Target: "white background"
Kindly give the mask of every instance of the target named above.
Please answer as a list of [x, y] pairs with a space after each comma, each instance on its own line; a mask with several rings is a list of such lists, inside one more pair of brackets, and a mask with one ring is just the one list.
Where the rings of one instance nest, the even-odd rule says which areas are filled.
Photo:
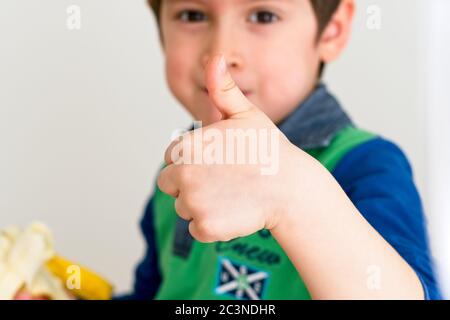
[[[143, 243], [137, 224], [152, 190], [155, 174], [172, 131], [189, 124], [190, 119], [168, 92], [163, 74], [163, 60], [153, 19], [143, 0], [40, 0], [2, 0], [0, 4], [0, 228], [12, 224], [25, 225], [34, 220], [44, 221], [52, 228], [59, 253], [105, 274], [121, 292], [131, 287], [133, 269], [143, 252]], [[412, 163], [417, 183], [426, 205], [434, 254], [438, 263], [446, 293], [450, 294], [450, 240], [445, 228], [450, 224], [449, 186], [450, 138], [448, 126], [450, 99], [445, 83], [449, 81], [449, 2], [445, 0], [359, 0], [352, 42], [341, 60], [327, 69], [326, 82], [360, 126], [379, 133], [401, 145]], [[67, 7], [72, 4], [80, 5], [82, 12], [82, 29], [70, 32], [66, 27]], [[368, 5], [378, 5], [382, 13], [381, 30], [369, 30], [366, 25]]]

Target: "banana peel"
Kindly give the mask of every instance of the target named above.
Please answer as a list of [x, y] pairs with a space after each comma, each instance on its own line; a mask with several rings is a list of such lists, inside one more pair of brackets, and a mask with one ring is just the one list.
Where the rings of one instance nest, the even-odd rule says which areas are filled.
[[66, 300], [76, 298], [88, 300], [107, 300], [112, 298], [113, 286], [107, 281], [90, 270], [57, 255], [54, 249], [52, 236], [49, 230], [43, 223], [33, 223], [23, 230], [13, 226], [0, 231], [0, 300], [8, 300], [13, 299], [19, 291], [24, 290], [32, 296], [42, 296], [52, 300]]

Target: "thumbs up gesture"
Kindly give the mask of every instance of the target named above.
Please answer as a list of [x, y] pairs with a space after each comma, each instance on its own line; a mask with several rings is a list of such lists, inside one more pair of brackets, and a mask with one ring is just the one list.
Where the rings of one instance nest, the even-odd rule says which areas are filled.
[[235, 238], [250, 235], [264, 228], [271, 230], [285, 214], [289, 214], [297, 209], [292, 204], [292, 199], [298, 195], [299, 168], [310, 161], [307, 155], [288, 141], [275, 125], [265, 114], [249, 101], [237, 86], [228, 70], [224, 57], [219, 55], [212, 58], [206, 66], [205, 75], [206, 85], [210, 99], [222, 114], [221, 120], [206, 127], [192, 130], [170, 144], [165, 154], [166, 167], [160, 172], [157, 183], [162, 191], [176, 198], [175, 207], [177, 214], [182, 218], [190, 222], [189, 229], [192, 236], [201, 242], [228, 241]]

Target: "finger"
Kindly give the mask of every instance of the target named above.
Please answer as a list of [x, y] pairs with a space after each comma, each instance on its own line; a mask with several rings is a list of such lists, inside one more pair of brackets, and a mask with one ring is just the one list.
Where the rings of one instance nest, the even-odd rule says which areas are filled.
[[186, 205], [185, 199], [184, 199], [182, 194], [180, 193], [178, 197], [175, 202], [175, 209], [177, 213], [182, 219], [187, 221], [191, 221], [193, 218], [192, 214]]
[[227, 68], [227, 64], [223, 55], [216, 55], [207, 63], [205, 74], [205, 80], [209, 95], [213, 103], [218, 109], [223, 114], [224, 118], [231, 118], [240, 113], [248, 111], [254, 108], [254, 106], [246, 97], [242, 92], [233, 79]]
[[177, 198], [179, 194], [179, 187], [177, 183], [175, 178], [176, 176], [174, 171], [176, 170], [175, 165], [172, 164], [165, 167], [165, 168], [161, 170], [157, 179], [157, 185], [160, 190], [165, 193], [172, 196], [172, 197]]
[[196, 221], [197, 220], [192, 220], [189, 224], [188, 229], [193, 238], [200, 242], [205, 243], [211, 243], [217, 241], [217, 239], [213, 238], [210, 233], [204, 231], [200, 229]]

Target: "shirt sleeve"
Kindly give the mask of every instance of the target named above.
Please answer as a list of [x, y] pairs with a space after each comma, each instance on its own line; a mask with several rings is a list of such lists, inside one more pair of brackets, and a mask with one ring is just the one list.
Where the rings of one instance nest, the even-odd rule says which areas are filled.
[[115, 300], [149, 300], [153, 299], [158, 289], [161, 282], [161, 277], [158, 264], [156, 247], [154, 238], [153, 207], [153, 198], [151, 198], [146, 207], [144, 215], [140, 223], [141, 232], [143, 233], [146, 245], [144, 258], [136, 265], [133, 292], [126, 295], [118, 296], [114, 297]]
[[415, 271], [422, 284], [426, 299], [441, 299], [429, 246], [426, 228], [426, 222], [420, 197], [413, 180], [413, 175], [411, 167], [404, 153], [394, 144], [381, 138], [376, 138], [357, 147], [344, 156], [332, 172], [334, 176], [354, 204], [365, 218], [403, 258]]

